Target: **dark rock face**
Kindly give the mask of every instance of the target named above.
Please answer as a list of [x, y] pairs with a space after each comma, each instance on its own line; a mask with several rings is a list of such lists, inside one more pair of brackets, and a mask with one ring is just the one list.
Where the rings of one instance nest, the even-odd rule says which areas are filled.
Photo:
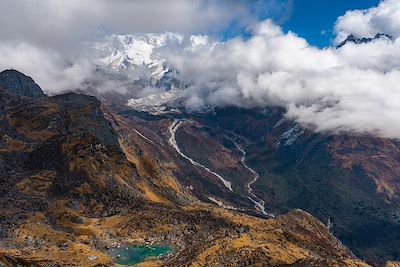
[[116, 134], [109, 122], [104, 117], [100, 102], [95, 97], [81, 94], [71, 93], [66, 93], [68, 94], [59, 95], [49, 98], [55, 101], [60, 107], [63, 113], [66, 114], [67, 130], [69, 134], [84, 133], [88, 133], [94, 136], [103, 143], [109, 145], [113, 145], [114, 147], [118, 147], [118, 139]]
[[389, 35], [381, 33], [377, 33], [375, 37], [371, 38], [358, 38], [353, 35], [352, 34], [347, 37], [346, 40], [345, 40], [337, 46], [337, 48], [341, 48], [342, 47], [348, 43], [353, 43], [358, 44], [369, 43], [375, 40], [380, 39], [387, 39], [393, 41], [393, 37]]
[[24, 96], [34, 98], [40, 98], [45, 96], [41, 88], [37, 85], [33, 79], [15, 70], [6, 70], [0, 73], [0, 87], [16, 95], [20, 96]]

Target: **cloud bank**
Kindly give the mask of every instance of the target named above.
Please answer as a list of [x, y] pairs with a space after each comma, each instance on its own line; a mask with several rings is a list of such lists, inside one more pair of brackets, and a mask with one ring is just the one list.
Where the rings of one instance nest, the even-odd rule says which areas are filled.
[[[167, 30], [182, 33], [184, 40], [180, 43], [167, 44], [157, 51], [158, 55], [179, 72], [179, 79], [189, 85], [183, 92], [188, 110], [199, 110], [206, 106], [236, 106], [246, 108], [272, 106], [284, 107], [287, 111], [286, 116], [316, 131], [367, 133], [390, 138], [400, 138], [400, 83], [400, 3], [396, 0], [384, 0], [376, 7], [365, 10], [349, 11], [337, 20], [335, 28], [337, 35], [336, 42], [342, 41], [349, 33], [361, 37], [370, 37], [378, 33], [386, 33], [394, 36], [394, 41], [381, 39], [365, 44], [347, 44], [339, 49], [332, 47], [321, 49], [312, 46], [304, 39], [291, 32], [284, 33], [280, 27], [271, 20], [256, 22], [258, 1], [249, 7], [248, 1], [184, 0], [117, 1], [97, 0], [80, 1], [76, 0], [65, 1], [45, 0], [39, 2], [31, 0], [18, 0], [12, 1], [0, 0], [0, 68], [16, 68], [31, 76], [49, 92], [54, 93], [81, 87], [86, 82], [96, 78], [93, 67], [97, 63], [92, 49], [92, 45], [111, 33], [163, 32]], [[222, 31], [229, 25], [250, 26], [251, 36], [247, 38], [238, 37], [223, 42], [213, 40], [213, 30]], [[209, 32], [211, 36], [202, 36], [201, 41], [195, 48], [187, 46], [193, 33]], [[103, 88], [125, 92], [123, 85], [109, 81]], [[276, 1], [267, 1], [272, 10], [281, 10], [285, 6]], [[156, 93], [158, 88], [145, 88], [142, 93]]]
[[335, 31], [337, 34], [336, 43], [343, 41], [350, 33], [360, 38], [365, 37], [373, 37], [378, 33], [385, 33], [391, 35], [396, 38], [400, 36], [400, 1], [396, 0], [384, 0], [376, 7], [365, 10], [355, 10], [347, 11], [346, 14], [338, 18], [335, 27]]
[[52, 0], [0, 0], [0, 70], [11, 68], [15, 68], [35, 78], [48, 93], [56, 93], [77, 88], [87, 81], [93, 78], [93, 65], [99, 63], [94, 60], [97, 55], [91, 50], [93, 43], [104, 40], [104, 37], [113, 34], [177, 32], [188, 35], [195, 33], [207, 33], [213, 35], [219, 35], [228, 28], [232, 31], [237, 31], [256, 21], [261, 16], [287, 16], [285, 8], [291, 0], [183, 0], [83, 0], [70, 0], [66, 1]]
[[397, 119], [400, 115], [400, 38], [395, 40], [379, 39], [370, 43], [357, 45], [350, 43], [339, 49], [334, 48], [320, 49], [310, 46], [306, 40], [291, 32], [284, 34], [280, 28], [271, 21], [267, 20], [254, 26], [252, 37], [246, 40], [238, 38], [224, 43], [213, 44], [212, 49], [208, 46], [196, 50], [174, 49], [167, 52], [169, 62], [180, 71], [180, 78], [191, 85], [185, 92], [187, 98], [186, 107], [191, 110], [198, 110], [205, 106], [225, 106], [254, 107], [277, 106], [287, 108], [287, 118], [294, 119], [301, 124], [317, 131], [370, 133], [385, 137], [400, 138], [400, 124]]
[[112, 0], [70, 0], [66, 1], [50, 0], [0, 0], [0, 40], [28, 41], [37, 45], [69, 49], [76, 49], [76, 45], [81, 45], [81, 41], [86, 41], [101, 37], [105, 34], [115, 34], [159, 32], [169, 31], [190, 34], [198, 32], [219, 33], [231, 26], [244, 27], [256, 21], [260, 15], [267, 16], [285, 12], [286, 1], [276, 0], [181, 0]]

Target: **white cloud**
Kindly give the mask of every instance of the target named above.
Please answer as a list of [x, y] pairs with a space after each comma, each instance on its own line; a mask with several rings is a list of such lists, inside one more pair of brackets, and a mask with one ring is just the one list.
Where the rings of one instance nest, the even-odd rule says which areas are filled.
[[400, 124], [397, 119], [400, 115], [400, 86], [400, 38], [392, 42], [384, 39], [366, 44], [357, 45], [349, 43], [340, 49], [331, 48], [321, 49], [310, 46], [307, 41], [290, 32], [285, 34], [270, 21], [265, 21], [254, 27], [254, 34], [249, 40], [236, 39], [221, 43], [195, 51], [179, 49], [168, 53], [168, 59], [180, 72], [181, 78], [191, 85], [185, 92], [188, 99], [186, 104], [189, 109], [198, 109], [205, 105], [216, 106], [264, 107], [269, 105], [287, 108], [287, 116], [306, 126], [319, 131], [346, 131], [362, 133], [371, 133], [390, 138], [400, 138]]
[[[181, 79], [190, 85], [184, 92], [187, 109], [200, 109], [205, 106], [225, 106], [254, 107], [277, 106], [286, 108], [288, 117], [317, 131], [349, 131], [359, 133], [369, 133], [392, 138], [400, 138], [400, 86], [400, 25], [400, 2], [393, 0], [385, 0], [377, 7], [362, 11], [350, 11], [338, 19], [335, 30], [340, 41], [351, 33], [361, 37], [374, 35], [379, 32], [391, 34], [396, 38], [394, 42], [384, 39], [361, 45], [349, 43], [339, 49], [332, 48], [320, 49], [309, 45], [307, 41], [291, 32], [285, 33], [271, 20], [253, 24], [251, 37], [245, 40], [239, 37], [223, 42], [212, 41], [212, 36], [204, 35], [190, 38], [189, 34], [183, 42], [174, 42], [158, 51], [167, 62], [178, 70]], [[100, 78], [93, 73], [93, 52], [82, 45], [83, 41], [95, 42], [104, 29], [113, 33], [130, 32], [145, 32], [171, 30], [189, 33], [230, 24], [239, 14], [243, 15], [242, 25], [252, 22], [252, 11], [245, 8], [244, 1], [184, 0], [117, 1], [95, 0], [80, 1], [74, 0], [66, 1], [46, 0], [40, 1], [26, 0], [0, 1], [0, 69], [15, 68], [33, 77], [46, 90], [55, 93], [79, 87], [87, 80]], [[104, 81], [99, 90], [113, 90], [125, 92], [126, 85], [112, 81]], [[157, 93], [157, 89], [148, 87], [141, 91], [142, 95]]]
[[378, 6], [365, 10], [357, 10], [347, 11], [346, 14], [338, 18], [335, 27], [335, 31], [337, 34], [336, 42], [343, 41], [349, 34], [353, 34], [358, 37], [372, 37], [379, 33], [385, 33], [396, 37], [400, 37], [400, 1], [396, 0], [382, 0]]
[[82, 57], [74, 59], [74, 64], [68, 64], [58, 53], [40, 49], [40, 48], [24, 43], [14, 44], [16, 43], [0, 43], [0, 69], [16, 69], [34, 78], [39, 85], [45, 85], [44, 88], [51, 88], [51, 92], [53, 94], [67, 90], [71, 90], [79, 88], [86, 79], [92, 75], [93, 66], [89, 60]]
[[[189, 34], [197, 32], [215, 34], [222, 32], [232, 25], [241, 28], [257, 20], [259, 14], [277, 14], [285, 11], [283, 7], [286, 1], [276, 0], [255, 0], [250, 2], [246, 0], [110, 0], [11, 0], [0, 0], [0, 71], [7, 68], [13, 68], [25, 72], [35, 78], [47, 92], [55, 93], [76, 88], [88, 79], [93, 78], [93, 66], [96, 59], [89, 46], [111, 34], [132, 34], [153, 32], [158, 33], [168, 31]], [[116, 90], [125, 90], [122, 84], [118, 84], [108, 81], [103, 81], [106, 85], [100, 90], [106, 90], [110, 87]], [[260, 6], [268, 6], [261, 10]]]
[[[185, 33], [203, 32], [214, 33], [224, 30], [232, 24], [244, 27], [257, 20], [260, 12], [270, 14], [285, 12], [281, 5], [287, 1], [271, 0], [256, 0], [252, 1], [244, 0], [129, 0], [70, 0], [66, 1], [54, 0], [0, 0], [0, 41], [16, 41], [31, 42], [41, 47], [47, 46], [72, 50], [77, 48], [83, 40], [88, 41], [112, 33], [141, 33], [170, 31]], [[267, 6], [262, 9], [253, 7], [252, 2], [256, 7]]]

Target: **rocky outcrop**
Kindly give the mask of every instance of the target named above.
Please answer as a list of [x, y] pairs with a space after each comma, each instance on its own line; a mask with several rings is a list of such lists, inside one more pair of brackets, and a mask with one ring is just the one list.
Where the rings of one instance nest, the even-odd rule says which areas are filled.
[[34, 98], [40, 98], [45, 96], [42, 90], [35, 82], [32, 78], [27, 76], [20, 72], [15, 70], [6, 70], [0, 73], [0, 87], [18, 96], [24, 96]]

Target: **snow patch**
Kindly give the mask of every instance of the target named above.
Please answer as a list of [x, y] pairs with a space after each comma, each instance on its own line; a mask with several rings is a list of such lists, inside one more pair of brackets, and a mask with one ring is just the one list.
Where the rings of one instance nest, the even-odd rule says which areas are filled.
[[227, 209], [233, 210], [237, 210], [238, 209], [234, 207], [226, 204], [223, 202], [213, 197], [208, 197], [208, 199], [219, 206], [224, 208]]
[[275, 144], [279, 146], [279, 145], [283, 144], [285, 146], [290, 146], [294, 144], [298, 138], [304, 134], [306, 132], [297, 124], [295, 124], [295, 125], [285, 132], [276, 140]]
[[128, 100], [127, 106], [128, 106], [138, 111], [146, 112], [154, 115], [158, 115], [168, 113], [172, 111], [176, 111], [177, 110], [172, 110], [167, 107], [172, 107], [178, 103], [180, 98], [182, 98], [182, 91], [177, 89], [172, 89], [172, 90], [156, 94], [152, 94], [142, 98], [132, 99]]
[[134, 128], [132, 128], [134, 132], [144, 139], [153, 144], [154, 144], [154, 142], [145, 136], [137, 130]]
[[274, 126], [274, 129], [280, 127], [285, 121], [285, 119], [281, 119], [278, 121], [277, 122]]

